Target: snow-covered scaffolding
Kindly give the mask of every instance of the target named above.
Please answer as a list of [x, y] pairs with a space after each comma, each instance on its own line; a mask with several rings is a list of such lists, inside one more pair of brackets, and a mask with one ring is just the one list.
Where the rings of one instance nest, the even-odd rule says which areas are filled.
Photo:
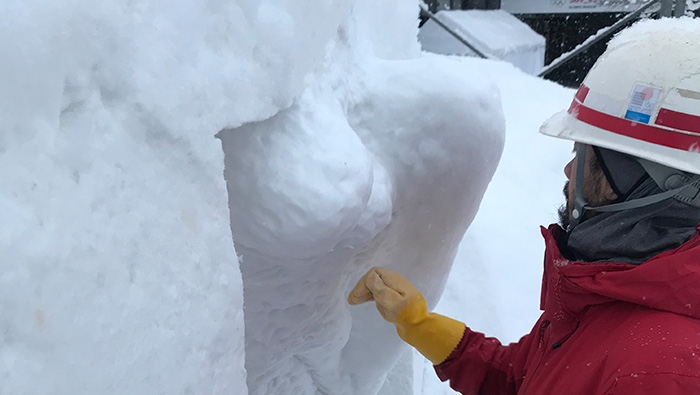
[[529, 0], [525, 1], [521, 0], [501, 0], [501, 8], [506, 11], [517, 14], [541, 14], [564, 13], [580, 13], [603, 12], [632, 12], [636, 10], [647, 2], [647, 0]]
[[[435, 16], [450, 29], [470, 43], [479, 51], [491, 57], [506, 61], [528, 73], [535, 74], [539, 72], [544, 65], [545, 49], [545, 38], [534, 31], [527, 25], [505, 11], [499, 10], [490, 11], [474, 10], [467, 11], [440, 11]], [[430, 18], [421, 28], [418, 37], [423, 49], [429, 52], [450, 55], [474, 56], [475, 52], [449, 33], [434, 20]]]

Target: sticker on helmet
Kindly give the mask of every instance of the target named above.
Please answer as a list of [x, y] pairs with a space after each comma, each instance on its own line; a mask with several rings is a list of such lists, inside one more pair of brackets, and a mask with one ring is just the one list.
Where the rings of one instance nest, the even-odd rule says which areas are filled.
[[634, 89], [625, 115], [625, 119], [645, 124], [649, 124], [652, 115], [657, 105], [661, 91], [652, 87], [637, 84]]

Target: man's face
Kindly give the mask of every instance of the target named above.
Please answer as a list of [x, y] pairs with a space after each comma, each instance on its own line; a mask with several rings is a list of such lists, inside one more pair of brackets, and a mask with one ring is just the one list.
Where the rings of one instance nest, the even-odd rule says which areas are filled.
[[[587, 145], [586, 150], [586, 157], [584, 169], [583, 196], [590, 206], [600, 206], [612, 203], [617, 199], [617, 196], [608, 182], [591, 146]], [[564, 168], [564, 172], [567, 178], [563, 191], [567, 203], [558, 209], [560, 224], [564, 229], [569, 228], [571, 214], [574, 208], [576, 196], [576, 191], [577, 157], [578, 143], [575, 143], [573, 151], [576, 155]], [[583, 219], [591, 217], [595, 213], [589, 211]]]

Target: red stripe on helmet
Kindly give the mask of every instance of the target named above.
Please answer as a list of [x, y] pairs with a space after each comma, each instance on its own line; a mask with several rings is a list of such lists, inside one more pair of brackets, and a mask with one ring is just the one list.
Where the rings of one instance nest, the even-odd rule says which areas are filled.
[[587, 107], [575, 100], [574, 100], [568, 112], [579, 120], [592, 126], [606, 130], [610, 132], [647, 142], [667, 147], [686, 151], [700, 147], [700, 135], [693, 135], [676, 132], [650, 125], [640, 123], [609, 115]]
[[678, 112], [664, 108], [661, 108], [658, 113], [655, 124], [690, 132], [700, 133], [700, 117], [698, 116]]
[[582, 103], [583, 103], [588, 94], [590, 90], [586, 85], [582, 84], [581, 84], [574, 98]]

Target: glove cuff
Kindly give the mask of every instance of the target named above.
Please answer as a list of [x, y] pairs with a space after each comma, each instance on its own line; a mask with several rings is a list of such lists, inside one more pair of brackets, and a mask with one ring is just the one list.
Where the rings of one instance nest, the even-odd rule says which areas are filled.
[[406, 342], [415, 348], [435, 365], [438, 365], [446, 360], [458, 345], [462, 338], [466, 327], [464, 323], [435, 313], [428, 313], [420, 320], [415, 319], [408, 321], [399, 321], [395, 323], [398, 335]]

